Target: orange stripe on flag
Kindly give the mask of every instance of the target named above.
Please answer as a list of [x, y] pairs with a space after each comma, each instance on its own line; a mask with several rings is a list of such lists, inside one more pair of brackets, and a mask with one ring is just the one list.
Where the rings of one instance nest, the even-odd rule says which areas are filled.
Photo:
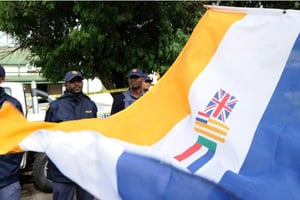
[[227, 132], [223, 130], [218, 127], [213, 126], [210, 124], [203, 123], [198, 121], [196, 121], [195, 124], [211, 131], [218, 134], [225, 136], [227, 135]]
[[209, 124], [213, 124], [217, 125], [217, 126], [222, 128], [223, 129], [227, 131], [225, 132], [228, 132], [230, 128], [220, 121], [218, 120], [212, 119], [214, 118], [209, 118], [208, 122]]
[[0, 154], [2, 154], [8, 152], [17, 152], [22, 150], [18, 148], [18, 144], [27, 136], [33, 132], [39, 129], [44, 129], [53, 127], [57, 124], [53, 124], [44, 122], [31, 122], [29, 123], [23, 115], [9, 102], [4, 102], [0, 111], [0, 125], [1, 129], [0, 134]]
[[213, 134], [209, 132], [199, 128], [194, 127], [196, 128], [193, 129], [197, 132], [201, 133], [203, 135], [215, 140], [220, 142], [223, 143], [225, 142], [225, 139], [216, 135]]
[[90, 130], [94, 130], [106, 136], [118, 139], [135, 144], [142, 145], [151, 145], [163, 138], [175, 124], [191, 113], [188, 97], [189, 91], [192, 84], [195, 79], [205, 68], [213, 56], [223, 37], [231, 25], [246, 15], [239, 13], [234, 14], [230, 13], [214, 12], [209, 9], [196, 26], [190, 38], [181, 52], [173, 64], [167, 72], [153, 88], [131, 106], [124, 110], [106, 119], [85, 119], [58, 123], [28, 122], [18, 114], [16, 110], [12, 110], [7, 107], [1, 109], [0, 114], [2, 116], [0, 122], [1, 131], [0, 138], [0, 152], [5, 152], [14, 148], [27, 136], [33, 132], [40, 129], [59, 130], [66, 132], [71, 131]]

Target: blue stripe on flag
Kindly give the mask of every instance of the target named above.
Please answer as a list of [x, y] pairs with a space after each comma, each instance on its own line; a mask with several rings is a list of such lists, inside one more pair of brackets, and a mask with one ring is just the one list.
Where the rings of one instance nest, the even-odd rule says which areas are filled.
[[196, 121], [202, 122], [203, 123], [207, 123], [208, 121], [208, 119], [200, 118], [201, 117], [196, 117]]
[[208, 151], [202, 156], [196, 160], [191, 164], [188, 167], [189, 170], [193, 173], [194, 173], [210, 160], [214, 155], [215, 153], [215, 151], [208, 149]]
[[[228, 172], [223, 177], [220, 183], [229, 189], [237, 192], [242, 196], [248, 199], [259, 199], [262, 193], [270, 199], [286, 199], [287, 195], [291, 199], [299, 199], [299, 192], [300, 178], [295, 172], [300, 170], [300, 147], [299, 143], [300, 139], [300, 37], [298, 35], [279, 82], [266, 110], [257, 128], [250, 150], [242, 167], [238, 175]], [[248, 175], [243, 177], [243, 175]]]
[[122, 199], [139, 200], [158, 200], [162, 199], [169, 200], [197, 199], [198, 200], [204, 199], [217, 200], [236, 200], [240, 198], [222, 188], [216, 184], [198, 176], [193, 175], [173, 167], [170, 165], [158, 160], [143, 156], [125, 152], [119, 157], [117, 165], [117, 173], [118, 191]]

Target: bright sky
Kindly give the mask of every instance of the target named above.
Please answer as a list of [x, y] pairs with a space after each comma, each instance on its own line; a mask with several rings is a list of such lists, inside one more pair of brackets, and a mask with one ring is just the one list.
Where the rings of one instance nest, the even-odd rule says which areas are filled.
[[1, 32], [0, 33], [0, 46], [5, 46], [12, 45], [12, 40], [5, 34], [7, 33]]

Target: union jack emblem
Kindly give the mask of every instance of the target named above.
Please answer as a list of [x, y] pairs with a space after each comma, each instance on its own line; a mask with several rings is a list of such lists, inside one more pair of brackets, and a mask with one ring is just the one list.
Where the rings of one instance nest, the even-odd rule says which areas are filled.
[[214, 96], [210, 102], [208, 104], [204, 112], [208, 114], [208, 115], [218, 119], [224, 122], [228, 117], [238, 100], [236, 98], [225, 91], [221, 89], [214, 95]]

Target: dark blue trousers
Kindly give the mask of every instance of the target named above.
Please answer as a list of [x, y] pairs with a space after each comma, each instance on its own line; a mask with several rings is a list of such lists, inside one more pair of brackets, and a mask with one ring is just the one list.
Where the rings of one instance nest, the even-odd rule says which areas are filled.
[[75, 192], [76, 194], [76, 199], [79, 200], [93, 200], [94, 198], [91, 194], [86, 191], [76, 184], [74, 183], [65, 183], [53, 182], [53, 200], [73, 200]]

